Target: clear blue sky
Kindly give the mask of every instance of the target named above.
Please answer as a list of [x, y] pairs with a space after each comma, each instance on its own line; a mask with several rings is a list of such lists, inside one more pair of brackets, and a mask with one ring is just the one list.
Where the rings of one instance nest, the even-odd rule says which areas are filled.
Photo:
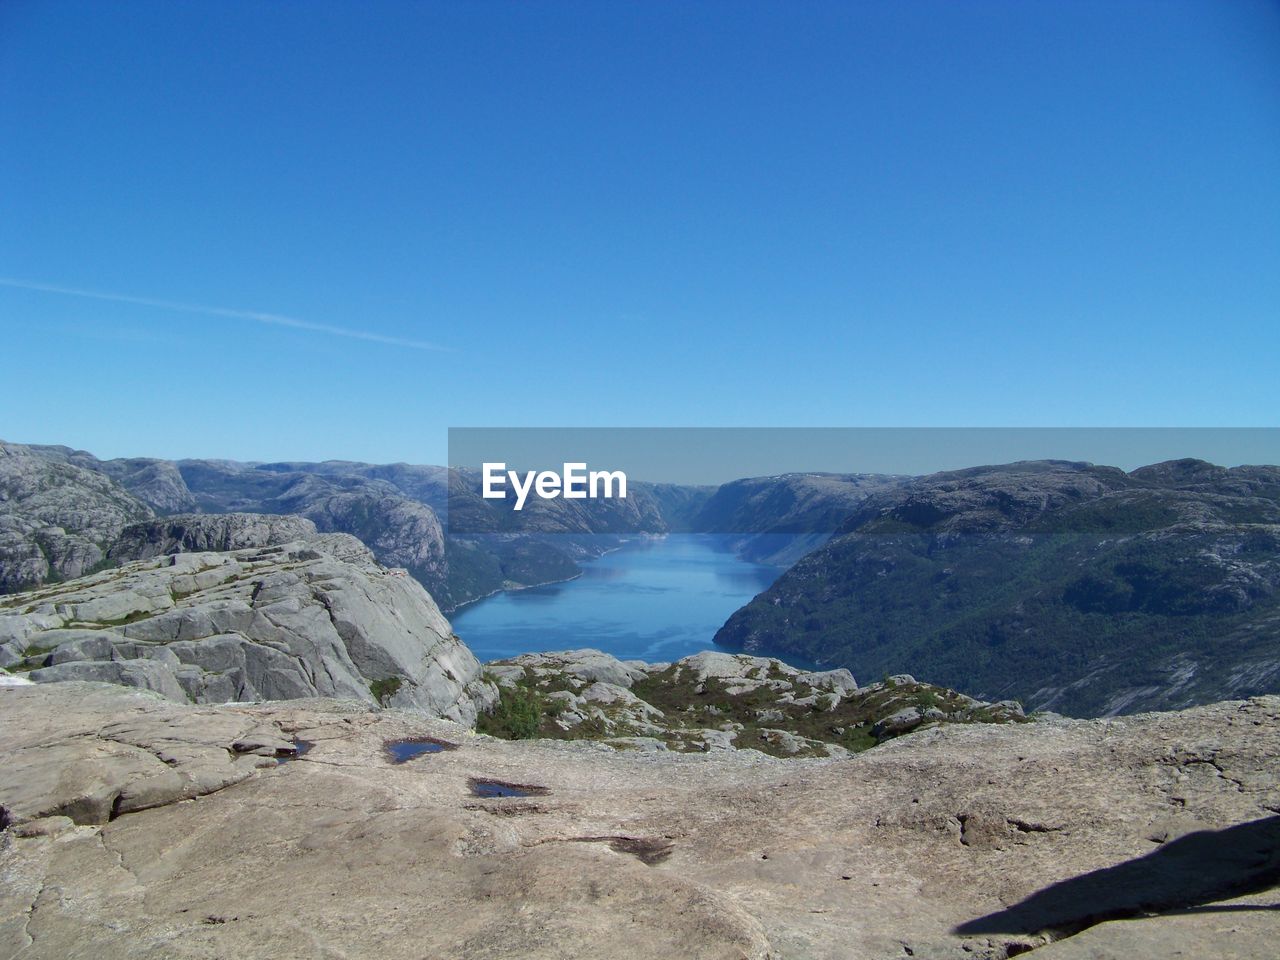
[[448, 425], [1275, 425], [1280, 392], [1280, 4], [1270, 2], [607, 3], [75, 3], [8, 0], [0, 5], [0, 278], [118, 296], [111, 299], [0, 284], [0, 437], [81, 446], [102, 455], [443, 461]]

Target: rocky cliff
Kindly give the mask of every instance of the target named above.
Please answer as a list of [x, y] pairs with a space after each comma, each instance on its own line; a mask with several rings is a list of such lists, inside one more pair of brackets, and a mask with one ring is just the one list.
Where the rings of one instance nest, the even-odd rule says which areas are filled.
[[827, 540], [871, 496], [899, 486], [910, 478], [890, 475], [856, 474], [795, 473], [776, 476], [736, 480], [718, 487], [689, 522], [690, 529], [726, 535], [737, 552], [749, 560], [783, 566], [789, 565]]
[[[222, 552], [185, 552], [137, 561], [75, 581], [3, 598], [0, 608], [0, 664], [35, 681], [98, 680], [150, 689], [174, 701], [202, 703], [331, 696], [414, 709], [470, 724], [496, 693], [480, 679], [480, 668], [425, 590], [403, 572], [380, 567], [359, 540], [332, 533], [272, 546]], [[161, 541], [176, 531], [161, 523]], [[144, 554], [157, 544], [142, 536]]]
[[104, 562], [110, 545], [126, 525], [152, 516], [149, 508], [106, 476], [62, 458], [45, 456], [23, 445], [0, 442], [0, 594], [55, 580], [78, 577]]
[[1280, 690], [1280, 467], [1221, 468], [1199, 461], [1176, 461], [1133, 471], [1077, 463], [1039, 462], [980, 468], [934, 475], [873, 495], [854, 511], [833, 540], [804, 558], [726, 623], [715, 639], [731, 649], [791, 655], [873, 676], [909, 671], [985, 699], [1019, 698], [1029, 709], [1049, 709], [1085, 716], [1181, 706]]
[[296, 540], [313, 539], [317, 533], [315, 524], [302, 517], [256, 514], [233, 513], [216, 515], [202, 514], [176, 515], [137, 523], [126, 527], [112, 544], [108, 552], [108, 559], [116, 564], [185, 552], [217, 552], [273, 546]]
[[329, 701], [260, 705], [188, 706], [122, 687], [69, 683], [0, 688], [0, 954], [32, 960], [332, 957], [419, 960], [424, 957], [817, 960], [1000, 960], [1017, 955], [1056, 960], [1205, 958], [1251, 960], [1274, 955], [1280, 847], [1280, 699], [1272, 698], [1106, 721], [954, 725], [918, 732], [847, 759], [780, 760], [749, 751], [697, 753], [618, 751], [590, 743], [497, 740], [418, 714]]

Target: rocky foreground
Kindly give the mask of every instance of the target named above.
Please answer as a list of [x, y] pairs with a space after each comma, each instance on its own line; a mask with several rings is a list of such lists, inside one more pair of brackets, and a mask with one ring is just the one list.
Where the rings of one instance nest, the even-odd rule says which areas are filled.
[[481, 731], [509, 738], [593, 739], [620, 749], [693, 751], [749, 749], [780, 757], [842, 757], [921, 728], [946, 723], [1014, 723], [1028, 720], [1017, 702], [988, 703], [902, 674], [860, 688], [849, 670], [806, 671], [776, 659], [704, 651], [672, 663], [624, 662], [595, 649], [548, 653], [533, 653], [486, 664], [486, 676], [498, 685], [501, 694], [495, 710], [480, 718]]
[[[1072, 958], [1273, 957], [1280, 918], [1280, 697], [1113, 720], [951, 725], [924, 730], [844, 759], [781, 760], [752, 751], [619, 751], [597, 743], [497, 740], [419, 714], [331, 700], [252, 705], [182, 705], [149, 692], [102, 684], [70, 682], [0, 687], [0, 955], [33, 958], [399, 958], [448, 957], [999, 958], [1029, 951], [1048, 960]], [[433, 751], [397, 764], [387, 745], [408, 738]]]

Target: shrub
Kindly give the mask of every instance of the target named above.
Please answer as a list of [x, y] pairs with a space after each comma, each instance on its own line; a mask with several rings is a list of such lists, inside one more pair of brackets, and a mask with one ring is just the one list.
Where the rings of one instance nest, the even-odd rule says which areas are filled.
[[370, 682], [370, 690], [375, 700], [381, 705], [385, 706], [395, 695], [401, 687], [403, 680], [399, 677], [391, 677]]
[[480, 732], [506, 739], [531, 739], [537, 737], [547, 710], [545, 698], [537, 689], [525, 684], [500, 687], [500, 696], [492, 711], [478, 718], [477, 728]]

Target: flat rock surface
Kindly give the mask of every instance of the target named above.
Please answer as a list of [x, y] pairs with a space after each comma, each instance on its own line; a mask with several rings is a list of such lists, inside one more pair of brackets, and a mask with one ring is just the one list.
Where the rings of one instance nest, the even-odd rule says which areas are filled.
[[[616, 750], [594, 743], [495, 741], [443, 720], [337, 700], [185, 707], [143, 691], [78, 682], [0, 688], [0, 801], [7, 827], [0, 837], [0, 958], [398, 958], [449, 957], [999, 958], [1030, 950], [1047, 958], [1266, 957], [1279, 937], [1280, 697], [1114, 720], [947, 726], [918, 732], [844, 760], [779, 760], [746, 751], [690, 755]], [[416, 736], [458, 745], [393, 764], [386, 742]], [[312, 744], [302, 756], [279, 765], [267, 754], [297, 741]], [[496, 781], [527, 795], [483, 798], [472, 787]]]

